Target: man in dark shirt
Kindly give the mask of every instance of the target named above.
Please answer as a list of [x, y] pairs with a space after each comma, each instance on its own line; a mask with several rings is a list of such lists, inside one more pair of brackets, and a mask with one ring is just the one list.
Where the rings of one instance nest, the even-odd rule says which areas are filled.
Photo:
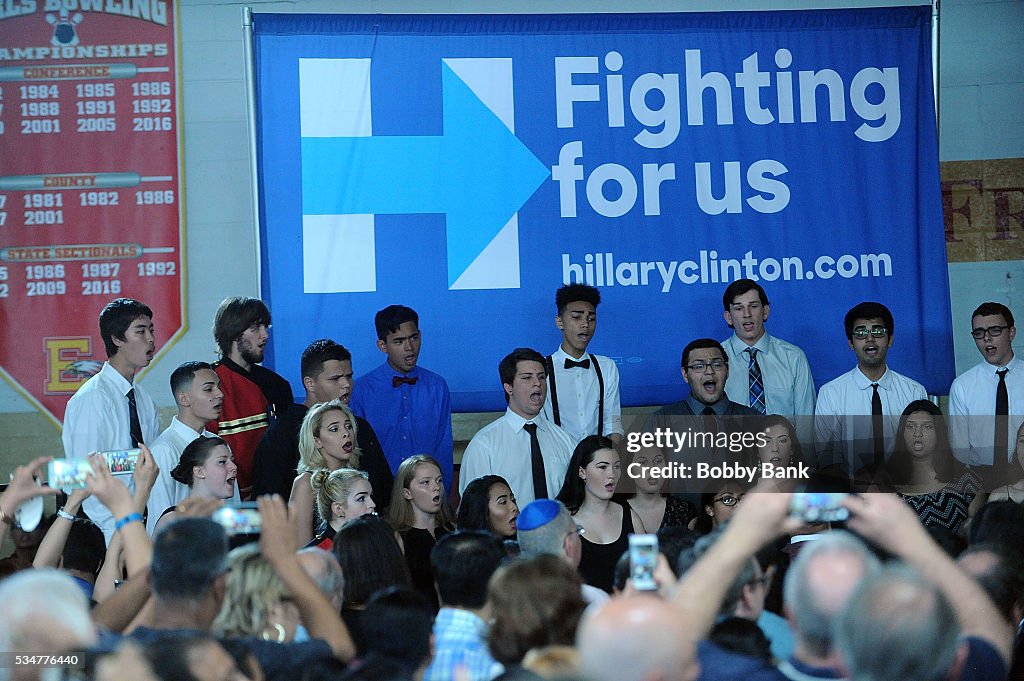
[[[299, 458], [299, 434], [302, 422], [311, 406], [337, 399], [348, 405], [352, 394], [353, 376], [351, 354], [345, 347], [330, 339], [320, 339], [311, 343], [303, 352], [301, 362], [301, 374], [306, 393], [305, 402], [290, 405], [269, 428], [257, 446], [254, 464], [254, 487], [256, 495], [278, 494], [285, 498], [290, 494]], [[374, 496], [382, 513], [390, 500], [393, 482], [393, 476], [375, 432], [366, 420], [356, 417], [357, 442], [360, 452], [359, 467], [368, 473]]]

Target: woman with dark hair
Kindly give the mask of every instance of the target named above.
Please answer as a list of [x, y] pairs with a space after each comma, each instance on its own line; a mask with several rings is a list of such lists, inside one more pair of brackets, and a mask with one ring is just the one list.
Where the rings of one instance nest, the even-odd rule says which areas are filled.
[[577, 446], [570, 460], [565, 480], [557, 497], [573, 515], [581, 532], [582, 548], [579, 569], [586, 583], [611, 593], [613, 585], [615, 566], [622, 553], [628, 549], [628, 535], [637, 532], [645, 532], [643, 523], [637, 514], [627, 507], [612, 500], [621, 475], [620, 457], [611, 440], [603, 436], [594, 435], [584, 438]]
[[[225, 441], [219, 437], [200, 437], [187, 445], [182, 452], [178, 464], [170, 473], [174, 480], [189, 487], [189, 498], [221, 499], [228, 500], [234, 498], [237, 469], [231, 450]], [[154, 529], [154, 535], [158, 532], [177, 515], [176, 506], [171, 506], [163, 511]]]
[[362, 655], [365, 649], [361, 620], [365, 605], [372, 595], [381, 589], [393, 586], [412, 587], [407, 567], [393, 530], [386, 520], [374, 515], [365, 515], [346, 524], [337, 531], [334, 541], [334, 551], [344, 576], [344, 601], [341, 614], [352, 635], [357, 648], [357, 654]]
[[459, 530], [485, 530], [496, 534], [505, 539], [514, 539], [516, 535], [519, 510], [515, 496], [504, 478], [497, 475], [487, 475], [470, 482], [463, 493], [456, 517], [456, 525]]
[[712, 479], [708, 483], [701, 495], [700, 504], [702, 511], [691, 524], [691, 528], [703, 535], [711, 532], [729, 519], [735, 511], [738, 504], [745, 494], [746, 488], [738, 481], [731, 479]]
[[899, 422], [895, 450], [876, 478], [876, 483], [880, 489], [897, 493], [912, 506], [925, 526], [945, 529], [959, 534], [965, 522], [986, 501], [978, 475], [954, 459], [949, 443], [947, 429], [939, 407], [927, 400], [915, 400], [905, 408]]

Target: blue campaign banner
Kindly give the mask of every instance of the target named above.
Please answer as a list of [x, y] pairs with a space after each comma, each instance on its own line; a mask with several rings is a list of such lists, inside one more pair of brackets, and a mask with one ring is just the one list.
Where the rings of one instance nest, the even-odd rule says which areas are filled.
[[883, 301], [896, 317], [890, 367], [923, 383], [931, 393], [946, 394], [953, 373], [949, 294], [941, 207], [928, 6], [855, 10], [677, 14], [513, 15], [253, 15], [263, 295], [274, 315], [272, 364], [302, 394], [298, 365], [303, 348], [316, 337], [332, 337], [352, 350], [357, 376], [385, 360], [375, 346], [374, 313], [392, 303], [417, 309], [424, 341], [420, 364], [448, 378], [454, 411], [503, 410], [497, 362], [515, 347], [530, 346], [547, 355], [559, 346], [553, 292], [564, 283], [583, 281], [601, 289], [600, 322], [591, 349], [619, 362], [623, 405], [663, 404], [683, 397], [679, 357], [685, 343], [700, 337], [727, 338], [721, 298], [727, 283], [743, 276], [760, 280], [772, 302], [768, 331], [805, 349], [818, 386], [855, 366], [843, 329], [844, 312], [862, 300]]

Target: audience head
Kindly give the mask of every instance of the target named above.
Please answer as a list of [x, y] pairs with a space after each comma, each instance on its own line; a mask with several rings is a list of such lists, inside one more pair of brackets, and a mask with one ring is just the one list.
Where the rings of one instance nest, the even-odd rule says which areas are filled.
[[505, 479], [497, 475], [487, 475], [470, 482], [462, 494], [456, 518], [456, 526], [461, 530], [485, 530], [506, 538], [515, 538], [518, 518], [520, 512], [514, 495]]
[[[104, 307], [99, 316], [99, 328], [108, 358], [115, 356], [121, 347], [126, 346], [129, 342], [128, 334], [138, 321], [141, 325], [135, 331], [144, 335], [148, 330], [150, 342], [152, 339], [152, 310], [146, 305], [136, 300], [128, 298], [119, 298], [110, 302]], [[149, 363], [147, 359], [138, 366], [144, 366]], [[148, 356], [151, 360], [152, 353]]]
[[196, 361], [190, 361], [182, 364], [173, 371], [170, 377], [171, 392], [180, 411], [186, 410], [205, 422], [216, 421], [222, 412], [223, 396], [220, 379], [209, 363]]
[[555, 320], [557, 328], [562, 331], [563, 339], [562, 346], [565, 351], [575, 357], [580, 357], [585, 351], [596, 330], [597, 322], [596, 309], [600, 302], [600, 293], [596, 287], [577, 283], [563, 286], [557, 290], [555, 297], [557, 314]]
[[724, 317], [729, 327], [734, 329], [737, 336], [746, 343], [751, 345], [757, 342], [764, 333], [764, 324], [770, 315], [770, 304], [764, 289], [756, 282], [750, 279], [738, 279], [727, 286], [723, 295]]
[[314, 547], [309, 547], [300, 550], [297, 555], [303, 568], [324, 595], [335, 607], [339, 612], [344, 601], [344, 577], [340, 566], [333, 553]]
[[957, 561], [960, 567], [976, 579], [1008, 622], [1016, 627], [1024, 616], [1024, 561], [1020, 555], [999, 544], [974, 544], [958, 555]]
[[987, 302], [981, 305], [972, 313], [971, 326], [971, 332], [979, 351], [987, 363], [994, 366], [1005, 366], [1014, 356], [1012, 346], [1015, 335], [1014, 317], [1008, 307], [1000, 303], [992, 302]]
[[[756, 559], [752, 558], [746, 562], [734, 581], [724, 595], [719, 614], [723, 616], [737, 616], [756, 621], [763, 611], [768, 584], [764, 572]], [[681, 576], [695, 565], [698, 561], [722, 535], [724, 529], [718, 529], [698, 539], [693, 546], [681, 552], [677, 562], [677, 570]]]
[[[97, 644], [97, 633], [89, 612], [89, 603], [83, 591], [68, 574], [52, 568], [37, 568], [17, 573], [0, 581], [0, 601], [3, 611], [0, 621], [0, 647], [6, 654], [47, 652], [53, 654], [83, 650]], [[12, 667], [0, 668], [0, 679], [12, 671]]]
[[224, 528], [208, 518], [181, 517], [174, 520], [154, 536], [150, 576], [153, 593], [159, 598], [167, 600], [200, 601], [209, 595], [219, 580], [226, 580], [228, 541]]
[[986, 543], [1000, 544], [1024, 558], [1024, 505], [1016, 503], [1010, 500], [1002, 500], [986, 504], [979, 509], [969, 526], [968, 533], [969, 544]]
[[310, 480], [314, 492], [317, 513], [323, 522], [332, 526], [336, 530], [346, 523], [360, 516], [374, 513], [376, 508], [372, 495], [372, 488], [366, 472], [349, 468], [342, 468], [333, 471], [318, 469], [313, 472]]
[[431, 456], [423, 454], [413, 456], [402, 461], [396, 473], [389, 510], [390, 520], [395, 529], [401, 532], [413, 527], [417, 527], [417, 520], [432, 516], [437, 527], [447, 530], [454, 529], [454, 521], [452, 512], [446, 498], [440, 464]]
[[380, 351], [386, 354], [389, 365], [398, 372], [408, 373], [416, 366], [421, 347], [421, 332], [418, 325], [418, 314], [410, 308], [402, 305], [391, 305], [379, 311], [375, 317], [375, 327], [378, 339], [377, 344]]
[[265, 346], [268, 336], [267, 331], [271, 324], [271, 314], [266, 305], [259, 299], [248, 297], [228, 297], [221, 302], [215, 314], [213, 330], [214, 338], [223, 357], [230, 357], [235, 349], [243, 360], [250, 364], [259, 364], [263, 359]]
[[719, 342], [709, 338], [702, 338], [690, 342], [683, 350], [681, 360], [681, 369], [682, 377], [689, 387], [694, 399], [706, 405], [715, 404], [725, 397], [725, 385], [729, 373], [728, 356]]
[[174, 681], [205, 681], [211, 679], [236, 679], [243, 678], [234, 658], [216, 638], [208, 634], [193, 631], [181, 632], [175, 631], [159, 637], [147, 644], [145, 654], [153, 670], [163, 679], [174, 679]]
[[461, 530], [442, 536], [431, 551], [431, 567], [442, 606], [477, 610], [483, 608], [486, 600], [488, 582], [507, 555], [501, 540], [490, 532], [478, 530]]
[[368, 600], [361, 623], [366, 644], [365, 655], [376, 656], [396, 662], [411, 671], [417, 670], [429, 663], [432, 651], [431, 633], [434, 616], [433, 608], [422, 595], [409, 587], [393, 586], [378, 591]]
[[488, 603], [491, 609], [492, 620], [488, 633], [488, 645], [493, 657], [506, 666], [520, 663], [528, 650], [553, 644], [573, 645], [577, 624], [586, 606], [581, 593], [582, 583], [576, 570], [565, 561], [553, 556], [543, 555], [534, 558], [520, 559], [498, 569], [491, 578], [488, 590]]
[[194, 492], [211, 498], [230, 499], [234, 495], [237, 470], [230, 448], [224, 440], [218, 437], [200, 437], [187, 445], [180, 456], [178, 464], [171, 472], [171, 478], [189, 487]]
[[219, 634], [227, 636], [255, 636], [280, 642], [291, 641], [300, 622], [298, 610], [288, 598], [287, 589], [270, 564], [261, 553], [258, 544], [250, 543], [234, 549], [228, 554], [228, 566], [227, 587], [224, 601], [214, 623], [214, 628]]
[[879, 561], [861, 540], [846, 532], [825, 533], [814, 541], [806, 542], [787, 572], [784, 587], [785, 608], [795, 634], [801, 643], [812, 655], [822, 658], [832, 654], [834, 642], [834, 623], [853, 592], [866, 575], [874, 573], [880, 566]]
[[506, 401], [513, 412], [526, 419], [532, 419], [541, 412], [547, 393], [547, 381], [546, 360], [538, 351], [528, 348], [517, 348], [502, 359], [499, 365], [499, 374], [505, 394]]
[[345, 347], [330, 339], [323, 338], [312, 342], [302, 353], [300, 367], [303, 384], [310, 404], [316, 404], [337, 399], [346, 404], [350, 402], [353, 380], [351, 353]]
[[873, 681], [881, 679], [941, 679], [951, 667], [957, 648], [960, 630], [955, 613], [943, 594], [933, 585], [903, 565], [887, 565], [865, 576], [848, 600], [835, 625], [836, 646], [840, 653], [853, 681]]
[[552, 555], [564, 559], [574, 567], [578, 566], [581, 557], [582, 545], [578, 528], [570, 512], [559, 500], [541, 499], [532, 502], [523, 509], [519, 517], [517, 535], [521, 557], [528, 558], [544, 555]]
[[556, 498], [564, 504], [571, 513], [576, 513], [587, 499], [606, 501], [612, 498], [621, 476], [621, 463], [619, 454], [611, 440], [605, 436], [591, 435], [580, 441], [571, 457], [563, 484]]
[[311, 472], [318, 469], [358, 468], [360, 453], [357, 442], [357, 424], [356, 417], [346, 403], [336, 399], [312, 406], [307, 412], [300, 427], [299, 436], [299, 447], [300, 459], [296, 470], [300, 473]]
[[580, 659], [580, 673], [590, 681], [644, 681], [648, 679], [657, 679], [665, 681], [692, 681], [697, 678], [699, 669], [694, 638], [681, 614], [669, 603], [654, 596], [643, 594], [611, 599], [586, 616], [580, 624], [576, 643]]
[[64, 570], [81, 572], [93, 576], [97, 575], [103, 562], [107, 549], [105, 540], [102, 530], [90, 520], [82, 518], [76, 518], [72, 523], [61, 556], [61, 566]]
[[352, 521], [338, 530], [334, 543], [334, 552], [345, 578], [344, 601], [346, 607], [363, 606], [376, 591], [389, 586], [410, 586], [410, 578], [404, 557], [395, 537], [394, 532], [387, 522], [377, 516], [367, 515]]

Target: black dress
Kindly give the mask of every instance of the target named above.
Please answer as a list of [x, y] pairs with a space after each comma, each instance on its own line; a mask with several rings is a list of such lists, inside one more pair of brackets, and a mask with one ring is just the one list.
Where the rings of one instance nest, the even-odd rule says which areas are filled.
[[628, 550], [628, 536], [634, 532], [631, 510], [628, 506], [622, 506], [622, 523], [620, 533], [617, 539], [607, 544], [598, 544], [588, 541], [585, 535], [581, 536], [582, 548], [579, 570], [584, 582], [610, 593], [613, 587], [615, 567], [622, 554]]
[[435, 612], [440, 608], [434, 582], [430, 559], [431, 551], [438, 540], [448, 532], [441, 528], [436, 528], [433, 537], [428, 530], [417, 528], [411, 528], [400, 533], [403, 539], [405, 560], [408, 566], [413, 587], [425, 597], [433, 605]]

